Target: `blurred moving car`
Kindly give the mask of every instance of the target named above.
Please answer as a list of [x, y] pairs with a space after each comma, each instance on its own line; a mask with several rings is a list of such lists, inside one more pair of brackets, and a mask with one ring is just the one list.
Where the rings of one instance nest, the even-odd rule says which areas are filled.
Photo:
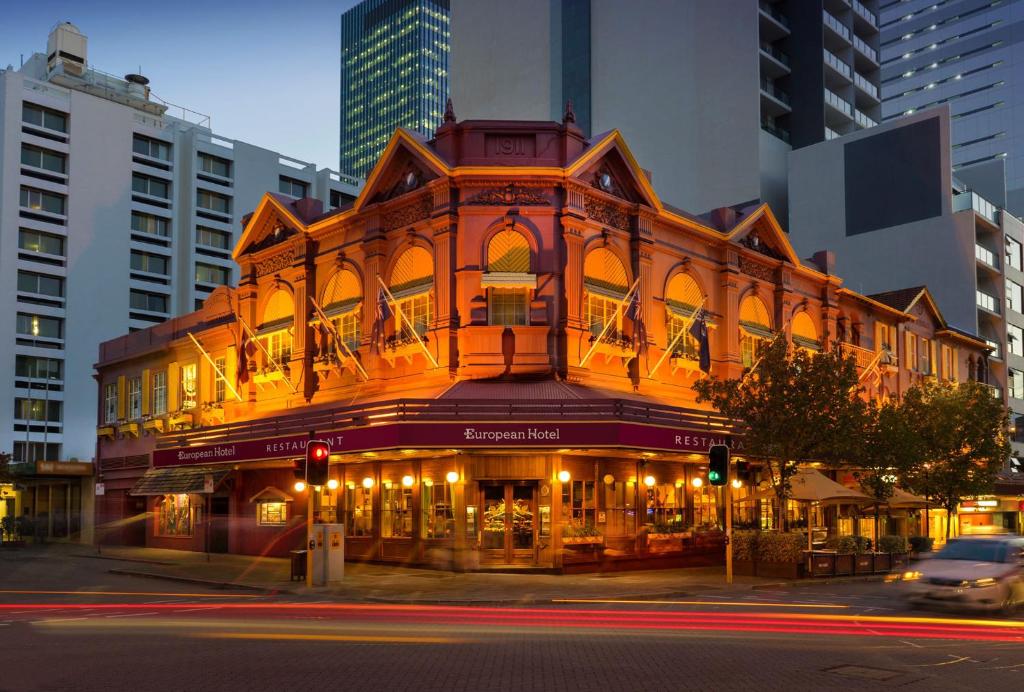
[[972, 535], [951, 540], [929, 560], [920, 562], [902, 575], [908, 600], [915, 604], [935, 604], [992, 610], [998, 609], [1006, 613], [1013, 612], [1024, 600], [1024, 537], [1009, 535]]

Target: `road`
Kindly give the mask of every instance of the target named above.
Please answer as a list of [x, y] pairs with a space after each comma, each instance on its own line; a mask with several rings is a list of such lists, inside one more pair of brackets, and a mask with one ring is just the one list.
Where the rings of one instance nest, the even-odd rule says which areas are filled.
[[7, 570], [0, 587], [0, 690], [259, 690], [263, 689], [456, 690], [788, 690], [897, 688], [912, 690], [1016, 689], [1024, 685], [1024, 620], [905, 610], [892, 585], [876, 583], [824, 584], [765, 591], [709, 591], [665, 601], [560, 602], [534, 607], [469, 607], [326, 602], [319, 598], [197, 588], [192, 585], [108, 574], [109, 561], [80, 559], [41, 560]]

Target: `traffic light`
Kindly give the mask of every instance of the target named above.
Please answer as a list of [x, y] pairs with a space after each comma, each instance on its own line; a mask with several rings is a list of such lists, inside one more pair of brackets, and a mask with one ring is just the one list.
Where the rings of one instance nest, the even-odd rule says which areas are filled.
[[709, 449], [709, 462], [708, 479], [710, 484], [714, 486], [723, 486], [727, 484], [729, 480], [729, 448], [725, 445], [712, 445]]
[[330, 447], [327, 442], [319, 440], [311, 440], [307, 443], [306, 452], [306, 484], [314, 486], [322, 486], [327, 483], [329, 474], [329, 459]]

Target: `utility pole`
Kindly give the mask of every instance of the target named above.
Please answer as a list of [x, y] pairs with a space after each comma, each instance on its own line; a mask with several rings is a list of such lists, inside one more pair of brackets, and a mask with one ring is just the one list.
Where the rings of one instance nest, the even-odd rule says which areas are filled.
[[733, 503], [733, 486], [731, 480], [725, 486], [726, 507], [725, 515], [726, 529], [726, 583], [731, 585], [733, 582], [733, 535], [732, 525]]

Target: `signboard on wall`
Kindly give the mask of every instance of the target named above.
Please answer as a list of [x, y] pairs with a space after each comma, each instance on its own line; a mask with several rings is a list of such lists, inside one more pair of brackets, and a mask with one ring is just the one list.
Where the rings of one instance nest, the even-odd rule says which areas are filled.
[[[703, 431], [624, 422], [570, 422], [551, 423], [466, 423], [446, 422], [414, 423], [405, 422], [349, 429], [333, 433], [317, 432], [319, 437], [330, 444], [332, 453], [339, 454], [395, 448], [421, 449], [428, 448], [452, 449], [469, 448], [634, 448], [705, 454], [711, 445], [729, 443], [726, 437]], [[301, 434], [219, 444], [155, 450], [153, 454], [153, 466], [159, 467], [291, 458], [304, 455], [308, 435]], [[734, 440], [732, 449], [742, 453], [742, 441]]]

